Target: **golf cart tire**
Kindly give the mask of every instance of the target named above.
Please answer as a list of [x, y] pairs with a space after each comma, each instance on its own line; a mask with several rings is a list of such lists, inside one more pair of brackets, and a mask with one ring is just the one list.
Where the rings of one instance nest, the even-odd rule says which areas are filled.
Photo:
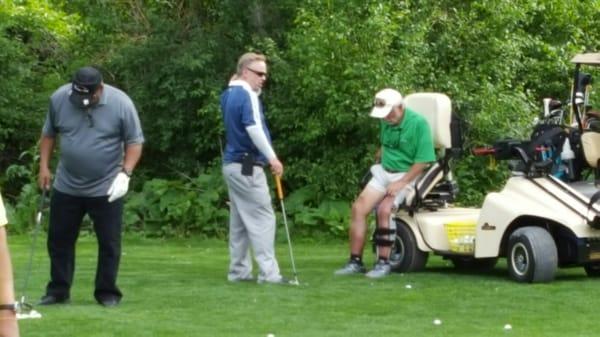
[[600, 277], [600, 263], [596, 262], [594, 263], [589, 263], [585, 265], [584, 264], [584, 269], [588, 277]]
[[507, 261], [510, 277], [514, 280], [518, 282], [536, 283], [549, 282], [553, 280], [555, 276], [558, 264], [558, 255], [556, 245], [553, 238], [548, 231], [540, 227], [524, 227], [518, 229], [510, 235], [508, 244]]
[[409, 272], [418, 271], [424, 269], [428, 259], [428, 252], [424, 252], [419, 249], [414, 235], [408, 225], [402, 221], [396, 219], [396, 238], [392, 249], [390, 261], [393, 271], [398, 272]]
[[453, 256], [449, 257], [455, 268], [459, 270], [480, 271], [488, 271], [493, 269], [496, 265], [498, 261], [498, 258], [476, 258], [469, 256]]

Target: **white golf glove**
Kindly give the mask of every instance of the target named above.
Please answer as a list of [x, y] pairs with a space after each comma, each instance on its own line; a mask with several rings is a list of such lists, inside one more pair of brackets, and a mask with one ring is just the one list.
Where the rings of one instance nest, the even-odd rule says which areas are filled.
[[107, 193], [109, 197], [107, 201], [112, 202], [122, 197], [127, 193], [129, 184], [130, 177], [123, 172], [119, 172], [112, 183]]

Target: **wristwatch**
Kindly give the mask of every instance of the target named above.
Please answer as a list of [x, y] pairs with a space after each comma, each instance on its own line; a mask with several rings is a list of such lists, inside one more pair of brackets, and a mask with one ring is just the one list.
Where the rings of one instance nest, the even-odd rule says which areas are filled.
[[0, 310], [6, 310], [16, 312], [19, 308], [19, 303], [17, 302], [10, 304], [0, 304]]
[[122, 169], [122, 172], [126, 174], [129, 177], [133, 176], [132, 175], [132, 170], [130, 169], [126, 169], [124, 166]]

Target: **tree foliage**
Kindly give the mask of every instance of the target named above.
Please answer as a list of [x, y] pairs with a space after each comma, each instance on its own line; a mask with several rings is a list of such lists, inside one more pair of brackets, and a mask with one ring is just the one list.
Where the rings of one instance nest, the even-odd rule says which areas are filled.
[[[338, 200], [350, 200], [356, 194], [358, 182], [371, 163], [378, 144], [377, 123], [367, 116], [374, 92], [384, 87], [395, 87], [404, 94], [421, 91], [445, 92], [452, 99], [454, 112], [466, 122], [465, 147], [487, 144], [501, 137], [526, 137], [542, 97], [566, 98], [569, 92], [570, 58], [578, 52], [598, 50], [599, 42], [600, 1], [524, 0], [476, 0], [459, 2], [450, 0], [291, 1], [244, 0], [127, 0], [119, 1], [9, 0], [0, 3], [0, 152], [0, 169], [7, 172], [0, 180], [10, 199], [15, 201], [23, 186], [35, 178], [35, 148], [50, 93], [69, 78], [78, 67], [90, 64], [100, 67], [107, 81], [129, 93], [138, 107], [147, 141], [135, 182], [135, 190], [148, 196], [147, 202], [160, 202], [149, 186], [170, 190], [189, 184], [181, 180], [181, 174], [193, 177], [207, 173], [217, 180], [223, 136], [218, 97], [234, 70], [237, 57], [250, 49], [268, 54], [271, 75], [263, 96], [276, 150], [286, 166], [285, 184], [290, 193], [306, 196], [304, 206], [322, 210], [315, 222], [300, 205], [292, 219], [331, 228], [341, 223], [329, 211]], [[456, 167], [464, 203], [477, 203], [486, 190], [497, 188], [506, 175], [479, 159], [465, 154]], [[131, 217], [132, 226], [143, 226], [141, 218]], [[186, 216], [185, 222], [199, 221], [198, 214]], [[22, 189], [31, 195], [31, 186]], [[215, 208], [223, 205], [210, 200]]]
[[[34, 146], [38, 138], [49, 94], [60, 84], [71, 54], [69, 42], [78, 26], [78, 19], [76, 15], [69, 15], [46, 3], [34, 1], [22, 2], [5, 1], [0, 3], [0, 79], [0, 152], [0, 168], [5, 169], [12, 164], [21, 162], [21, 153], [28, 150]], [[27, 181], [26, 177], [18, 175], [12, 181], [8, 181], [6, 187], [10, 190], [23, 181]]]

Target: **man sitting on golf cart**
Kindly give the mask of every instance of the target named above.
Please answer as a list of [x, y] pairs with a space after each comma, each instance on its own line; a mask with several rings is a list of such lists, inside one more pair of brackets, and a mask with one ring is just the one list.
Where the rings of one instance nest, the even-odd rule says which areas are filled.
[[367, 228], [366, 218], [373, 208], [377, 206], [377, 219], [378, 227], [375, 233], [375, 239], [377, 246], [377, 261], [373, 269], [365, 275], [371, 278], [381, 278], [391, 273], [391, 267], [389, 261], [390, 251], [395, 239], [395, 229], [390, 228], [390, 217], [393, 211], [404, 200], [408, 187], [414, 185], [414, 181], [420, 175], [430, 162], [435, 161], [435, 153], [429, 124], [424, 117], [404, 106], [402, 95], [394, 89], [383, 89], [376, 94], [373, 108], [370, 114], [371, 117], [382, 119], [380, 126], [380, 138], [381, 142], [380, 155], [381, 162], [371, 167], [372, 177], [353, 204], [349, 234], [350, 238], [350, 259], [344, 267], [336, 271], [335, 275], [347, 275], [367, 272], [362, 261]]

